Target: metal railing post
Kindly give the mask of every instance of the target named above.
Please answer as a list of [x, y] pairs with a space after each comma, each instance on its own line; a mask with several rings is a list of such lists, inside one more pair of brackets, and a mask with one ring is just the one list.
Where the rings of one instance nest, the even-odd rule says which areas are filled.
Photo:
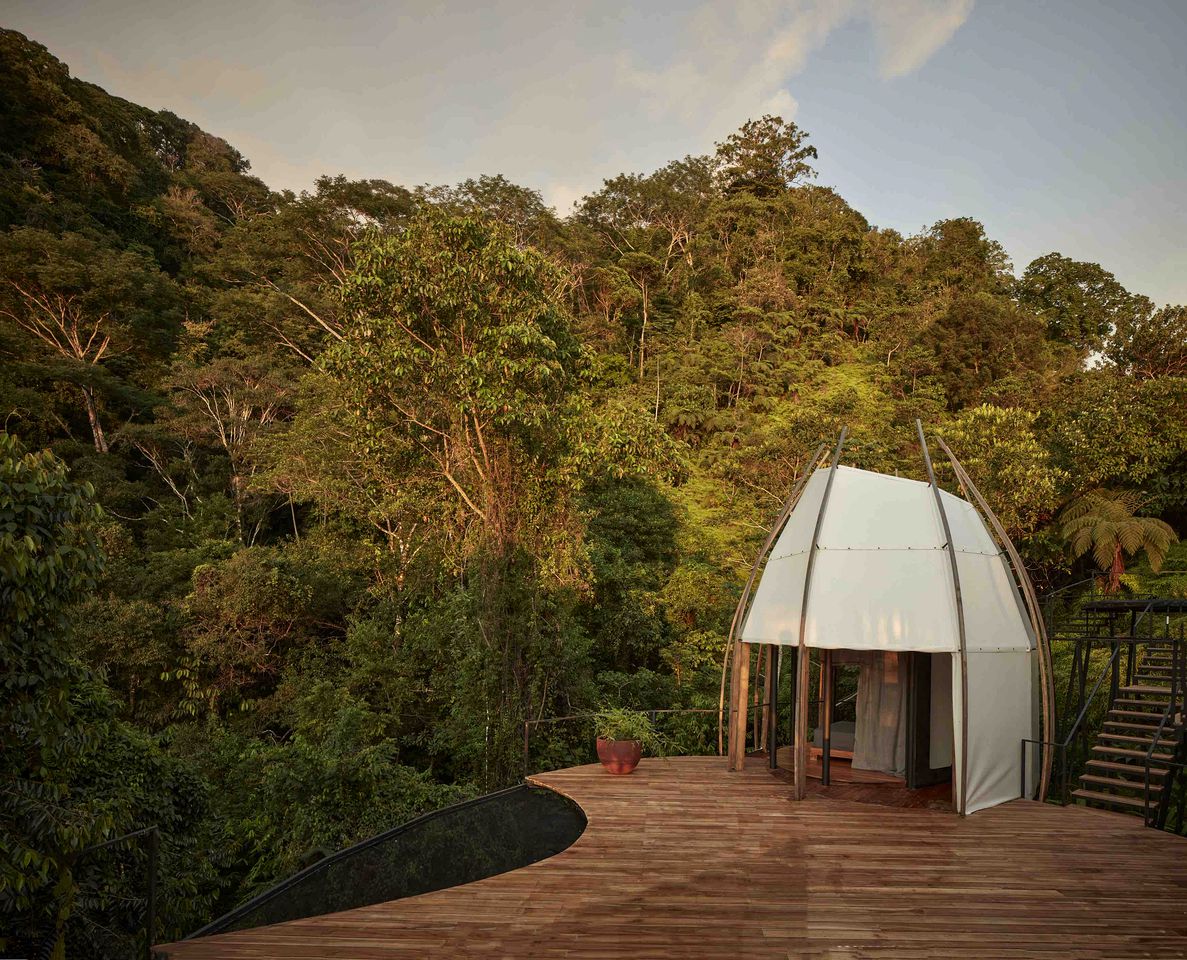
[[1027, 743], [1025, 739], [1021, 741], [1021, 764], [1020, 762], [1021, 778], [1020, 797], [1025, 799], [1027, 798], [1026, 781], [1026, 747]]
[[157, 896], [159, 860], [159, 843], [160, 839], [158, 827], [154, 826], [149, 831], [147, 835], [148, 849], [148, 876], [146, 906], [145, 960], [152, 960], [156, 926]]

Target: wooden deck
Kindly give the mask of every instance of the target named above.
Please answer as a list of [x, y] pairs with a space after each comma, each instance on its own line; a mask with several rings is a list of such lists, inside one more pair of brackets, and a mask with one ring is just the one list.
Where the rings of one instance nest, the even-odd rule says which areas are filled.
[[573, 846], [547, 861], [469, 885], [350, 911], [172, 945], [168, 955], [176, 960], [216, 958], [570, 958], [858, 958], [1187, 957], [1187, 841], [1144, 828], [1136, 818], [1085, 808], [1060, 808], [1018, 800], [963, 819], [938, 809], [895, 809], [815, 794], [799, 804], [790, 801], [787, 786], [752, 759], [743, 773], [728, 774], [720, 758], [646, 759], [630, 777], [611, 777], [596, 766], [578, 767], [532, 778], [575, 799], [589, 815], [588, 829]]

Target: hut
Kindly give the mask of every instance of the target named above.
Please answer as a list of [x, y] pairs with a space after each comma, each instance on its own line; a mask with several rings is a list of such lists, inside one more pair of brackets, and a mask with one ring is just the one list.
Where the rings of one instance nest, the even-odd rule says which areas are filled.
[[[928, 482], [888, 475], [841, 465], [844, 430], [827, 466], [821, 465], [822, 447], [782, 512], [753, 569], [731, 630], [732, 671], [730, 770], [744, 765], [750, 673], [765, 672], [765, 737], [772, 767], [776, 761], [778, 676], [781, 664], [793, 672], [793, 780], [796, 799], [804, 797], [810, 752], [820, 754], [820, 779], [828, 785], [835, 756], [844, 755], [854, 767], [896, 775], [912, 788], [950, 781], [953, 810], [966, 814], [1045, 789], [1050, 761], [1045, 750], [1027, 752], [1024, 741], [1050, 741], [1053, 703], [1046, 637], [1030, 580], [1005, 531], [951, 451], [940, 441], [962, 491], [978, 504], [939, 488], [922, 428], [917, 427]], [[833, 724], [833, 681], [841, 664], [857, 671], [855, 719], [843, 729]], [[810, 744], [811, 665], [818, 666], [819, 700]]]

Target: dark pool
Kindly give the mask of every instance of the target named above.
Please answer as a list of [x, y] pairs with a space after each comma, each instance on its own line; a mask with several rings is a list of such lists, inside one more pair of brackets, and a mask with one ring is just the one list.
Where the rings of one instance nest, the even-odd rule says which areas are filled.
[[516, 869], [551, 856], [570, 846], [586, 828], [586, 817], [576, 804], [552, 791], [524, 784], [431, 813], [332, 855], [282, 882], [191, 935], [197, 937], [325, 914], [421, 894], [474, 881]]

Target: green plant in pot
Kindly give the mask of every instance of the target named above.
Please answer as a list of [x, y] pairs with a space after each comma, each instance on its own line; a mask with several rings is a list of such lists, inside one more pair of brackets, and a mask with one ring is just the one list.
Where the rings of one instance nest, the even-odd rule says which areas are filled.
[[596, 714], [597, 751], [599, 759], [608, 772], [618, 775], [630, 774], [640, 761], [644, 747], [653, 752], [660, 752], [663, 742], [652, 721], [646, 713], [619, 707], [605, 707]]

